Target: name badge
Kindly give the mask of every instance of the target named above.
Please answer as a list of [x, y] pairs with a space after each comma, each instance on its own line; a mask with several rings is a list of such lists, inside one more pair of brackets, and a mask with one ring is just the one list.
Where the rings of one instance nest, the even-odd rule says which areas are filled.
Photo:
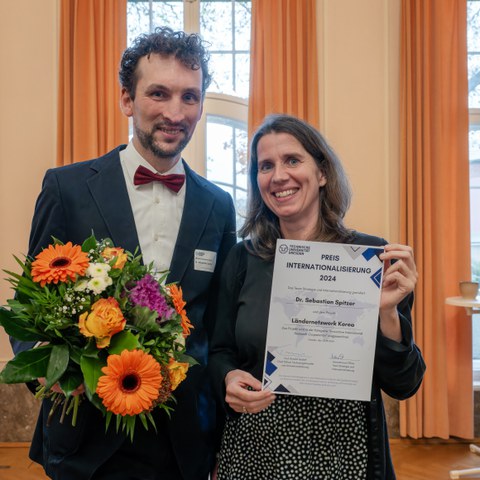
[[196, 249], [194, 253], [194, 269], [198, 271], [213, 272], [215, 268], [216, 262], [217, 253], [212, 251], [200, 250]]

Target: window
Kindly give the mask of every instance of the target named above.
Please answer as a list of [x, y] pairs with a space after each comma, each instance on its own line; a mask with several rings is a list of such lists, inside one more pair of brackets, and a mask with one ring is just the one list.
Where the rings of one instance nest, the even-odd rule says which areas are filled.
[[[468, 36], [467, 35], [468, 55], [469, 129], [470, 189], [471, 248], [472, 268], [472, 280], [480, 282], [480, 0], [469, 0], [467, 4]], [[480, 383], [480, 327], [480, 315], [475, 315], [473, 319], [473, 342], [474, 378], [476, 383]]]
[[198, 125], [194, 136], [185, 151], [184, 156], [195, 170], [231, 194], [237, 210], [237, 227], [242, 226], [246, 203], [247, 129], [250, 47], [251, 13], [251, 0], [127, 0], [127, 41], [129, 45], [138, 34], [149, 32], [159, 26], [167, 25], [174, 29], [200, 33], [203, 39], [209, 43], [210, 67], [214, 78], [207, 92], [204, 104], [204, 115]]

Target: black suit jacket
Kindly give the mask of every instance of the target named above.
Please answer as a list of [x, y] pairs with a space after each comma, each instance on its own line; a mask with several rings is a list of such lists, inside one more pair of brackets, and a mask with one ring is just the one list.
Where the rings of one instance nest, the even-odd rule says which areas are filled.
[[[189, 317], [194, 327], [187, 341], [187, 352], [201, 364], [190, 369], [186, 379], [175, 392], [177, 403], [171, 419], [166, 424], [176, 457], [184, 478], [195, 480], [206, 477], [213, 458], [213, 437], [215, 410], [205, 373], [211, 324], [207, 310], [211, 294], [217, 290], [218, 274], [227, 253], [236, 241], [234, 207], [230, 195], [193, 172], [185, 163], [186, 177], [186, 194], [184, 210], [167, 282], [178, 281], [182, 287]], [[139, 245], [138, 238], [119, 155], [123, 145], [102, 157], [50, 170], [46, 173], [41, 192], [36, 203], [30, 238], [29, 255], [35, 255], [50, 243], [53, 236], [65, 242], [69, 241], [80, 244], [93, 232], [97, 239], [108, 237], [117, 245], [133, 252]], [[32, 443], [30, 455], [54, 478], [84, 480], [118, 448], [124, 440], [124, 435], [115, 433], [114, 424], [104, 433], [105, 422], [99, 411], [86, 402], [81, 404], [77, 426], [72, 428], [68, 419], [61, 425], [56, 418], [46, 427], [46, 418], [51, 406], [50, 401], [44, 401]], [[214, 273], [194, 270], [194, 253], [196, 249], [217, 252], [217, 261]], [[154, 434], [152, 428], [146, 433], [140, 424], [134, 439], [140, 449], [147, 448]], [[15, 353], [32, 347], [29, 343], [12, 341]], [[74, 476], [72, 468], [82, 470], [81, 476]]]

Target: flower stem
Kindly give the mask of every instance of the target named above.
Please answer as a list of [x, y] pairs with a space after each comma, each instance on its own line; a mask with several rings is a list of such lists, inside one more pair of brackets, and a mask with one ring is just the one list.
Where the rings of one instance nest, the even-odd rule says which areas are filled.
[[45, 386], [41, 386], [37, 391], [34, 396], [37, 399], [42, 398], [45, 391]]
[[72, 426], [76, 426], [76, 422], [77, 418], [78, 410], [79, 405], [80, 397], [79, 395], [75, 395], [73, 403], [74, 403], [72, 421]]
[[62, 399], [62, 396], [59, 394], [54, 394], [53, 399], [53, 403], [49, 413], [48, 416], [47, 420], [46, 425], [49, 426], [54, 413], [60, 403]]
[[65, 415], [69, 402], [70, 398], [68, 397], [66, 397], [64, 402], [60, 418], [60, 423], [63, 424], [64, 419]]

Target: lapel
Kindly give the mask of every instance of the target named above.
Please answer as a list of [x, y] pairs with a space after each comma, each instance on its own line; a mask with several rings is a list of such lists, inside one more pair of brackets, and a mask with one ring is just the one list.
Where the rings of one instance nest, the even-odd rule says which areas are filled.
[[133, 253], [139, 246], [139, 242], [137, 234], [132, 210], [120, 161], [119, 153], [125, 146], [125, 144], [93, 162], [91, 166], [93, 175], [87, 180], [87, 185], [99, 211], [107, 227], [111, 239], [115, 245], [130, 251]]
[[[186, 197], [179, 231], [173, 255], [167, 282], [176, 281], [181, 282], [185, 274], [190, 263], [193, 262], [194, 251], [198, 247], [206, 226], [215, 198], [213, 194], [210, 190], [208, 182], [189, 168], [187, 164], [183, 161], [186, 175]], [[204, 248], [208, 248], [207, 244]]]

